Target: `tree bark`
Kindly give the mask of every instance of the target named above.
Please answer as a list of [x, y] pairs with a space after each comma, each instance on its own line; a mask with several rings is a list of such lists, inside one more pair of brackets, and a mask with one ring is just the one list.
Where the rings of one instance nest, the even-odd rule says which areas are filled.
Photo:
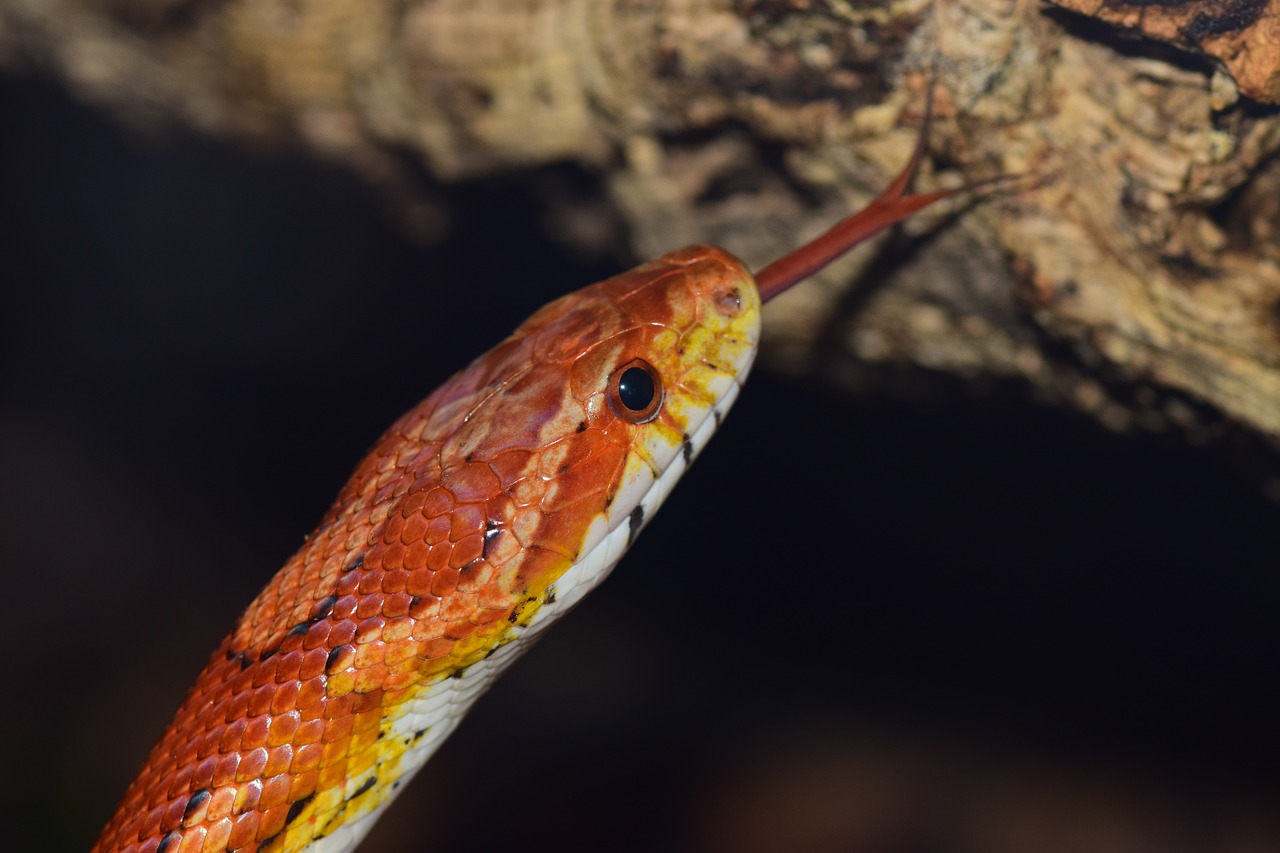
[[897, 266], [865, 252], [780, 300], [767, 322], [775, 365], [817, 371], [857, 388], [877, 375], [876, 366], [909, 364], [957, 375], [1021, 377], [1049, 397], [1082, 407], [1115, 429], [1178, 427], [1195, 436], [1232, 420], [1273, 439], [1280, 438], [1280, 253], [1275, 199], [1280, 197], [1280, 116], [1240, 97], [1228, 72], [1211, 59], [1153, 42], [1125, 40], [1094, 20], [1016, 0], [912, 0], [886, 5], [773, 0], [408, 0], [0, 0], [0, 63], [45, 67], [81, 96], [144, 128], [175, 122], [252, 145], [296, 145], [357, 171], [377, 187], [408, 231], [429, 239], [434, 219], [410, 177], [420, 164], [446, 181], [566, 160], [602, 173], [643, 257], [696, 241], [721, 244], [757, 268], [866, 201], [903, 162], [914, 141], [931, 66], [938, 68], [938, 111], [930, 136], [931, 163], [917, 186], [953, 185], [1003, 174], [1029, 175], [1005, 189], [912, 222], [907, 231], [936, 237]]

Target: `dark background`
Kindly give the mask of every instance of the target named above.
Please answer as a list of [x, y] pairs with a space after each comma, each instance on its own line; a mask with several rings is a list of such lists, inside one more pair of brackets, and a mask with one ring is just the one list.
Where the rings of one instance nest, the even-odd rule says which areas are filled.
[[[502, 681], [429, 765], [364, 850], [825, 850], [1278, 849], [1280, 646], [1273, 624], [1280, 607], [1280, 507], [1263, 499], [1255, 465], [1275, 460], [1165, 437], [1117, 437], [1071, 411], [1033, 406], [1019, 386], [990, 385], [979, 395], [939, 377], [928, 399], [843, 398], [816, 382], [776, 376], [759, 368], [724, 429], [614, 576]], [[567, 167], [435, 189], [452, 214], [448, 237], [424, 248], [398, 237], [364, 186], [347, 174], [289, 153], [255, 154], [180, 134], [142, 140], [37, 79], [0, 79], [0, 561], [6, 593], [4, 797], [9, 850], [86, 850], [207, 655], [246, 603], [313, 526], [360, 455], [387, 424], [550, 298], [621, 269], [608, 255], [587, 263], [545, 237], [547, 188], [592, 186]]]

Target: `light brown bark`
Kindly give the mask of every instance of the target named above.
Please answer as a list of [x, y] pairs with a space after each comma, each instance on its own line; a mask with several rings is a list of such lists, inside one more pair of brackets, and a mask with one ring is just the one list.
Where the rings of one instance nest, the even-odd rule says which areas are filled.
[[[632, 229], [638, 254], [653, 255], [692, 242], [716, 242], [759, 266], [864, 202], [905, 159], [914, 140], [930, 64], [939, 70], [939, 111], [930, 138], [934, 161], [918, 185], [952, 184], [1011, 172], [1035, 177], [977, 203], [891, 277], [856, 284], [849, 262], [780, 300], [768, 322], [775, 362], [860, 384], [870, 365], [906, 363], [955, 374], [1022, 377], [1049, 396], [1081, 406], [1115, 428], [1175, 425], [1193, 432], [1227, 418], [1280, 438], [1280, 256], [1275, 199], [1280, 196], [1280, 118], [1239, 97], [1227, 72], [1167, 47], [1113, 39], [1105, 27], [1017, 0], [908, 1], [871, 7], [838, 2], [555, 0], [0, 0], [0, 62], [46, 67], [81, 96], [136, 124], [180, 122], [214, 135], [261, 145], [295, 144], [358, 171], [379, 188], [410, 230], [429, 231], [430, 218], [406, 177], [414, 160], [446, 180], [571, 159], [601, 172]], [[935, 214], [910, 225], [917, 234], [940, 220]]]

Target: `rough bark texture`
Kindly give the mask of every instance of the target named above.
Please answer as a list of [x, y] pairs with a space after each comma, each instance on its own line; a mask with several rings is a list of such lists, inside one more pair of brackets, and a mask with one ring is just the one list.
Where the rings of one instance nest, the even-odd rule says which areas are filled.
[[[602, 172], [643, 256], [697, 241], [721, 244], [754, 265], [766, 262], [861, 203], [903, 162], [914, 138], [931, 58], [940, 70], [939, 118], [930, 134], [935, 163], [918, 185], [952, 184], [1010, 172], [1036, 176], [977, 204], [895, 274], [870, 276], [851, 294], [849, 263], [781, 300], [769, 322], [779, 363], [824, 371], [856, 385], [871, 375], [864, 365], [913, 364], [960, 375], [1018, 376], [1120, 428], [1178, 426], [1194, 434], [1226, 418], [1280, 437], [1280, 250], [1275, 236], [1280, 180], [1280, 116], [1240, 98], [1230, 77], [1202, 58], [1149, 42], [1120, 41], [1101, 24], [1015, 0], [874, 4], [753, 0], [460, 0], [385, 2], [323, 0], [5, 0], [0, 3], [0, 62], [48, 68], [82, 97], [138, 124], [180, 121], [219, 136], [267, 145], [296, 144], [359, 171], [379, 187], [409, 229], [429, 233], [431, 212], [407, 179], [416, 160], [445, 180], [570, 159]], [[912, 224], [915, 233], [940, 220], [937, 215]]]

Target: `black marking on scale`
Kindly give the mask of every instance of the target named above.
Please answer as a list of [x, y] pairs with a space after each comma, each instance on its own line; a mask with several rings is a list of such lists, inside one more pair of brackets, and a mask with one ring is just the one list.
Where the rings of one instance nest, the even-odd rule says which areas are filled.
[[686, 467], [692, 464], [694, 449], [691, 441], [691, 437], [685, 432], [682, 436], [682, 442], [681, 451]]
[[325, 666], [325, 670], [326, 674], [332, 674], [335, 666], [338, 662], [344, 651], [351, 647], [347, 645], [341, 645], [330, 650], [328, 654]]
[[377, 779], [376, 774], [366, 779], [359, 787], [347, 800], [355, 799], [372, 788], [376, 783]]
[[182, 821], [185, 824], [200, 807], [210, 799], [211, 793], [208, 788], [201, 788], [192, 794], [185, 806]]
[[306, 807], [316, 796], [316, 792], [313, 792], [298, 800], [291, 804], [287, 813], [285, 826], [287, 827], [299, 818]]
[[178, 830], [173, 830], [164, 837], [156, 848], [156, 853], [167, 853], [181, 841], [182, 835]]
[[632, 544], [636, 538], [645, 521], [645, 511], [642, 503], [637, 505], [628, 516], [628, 545]]
[[330, 595], [321, 601], [318, 605], [311, 619], [312, 623], [316, 623], [332, 615], [335, 606], [339, 598], [337, 595]]

